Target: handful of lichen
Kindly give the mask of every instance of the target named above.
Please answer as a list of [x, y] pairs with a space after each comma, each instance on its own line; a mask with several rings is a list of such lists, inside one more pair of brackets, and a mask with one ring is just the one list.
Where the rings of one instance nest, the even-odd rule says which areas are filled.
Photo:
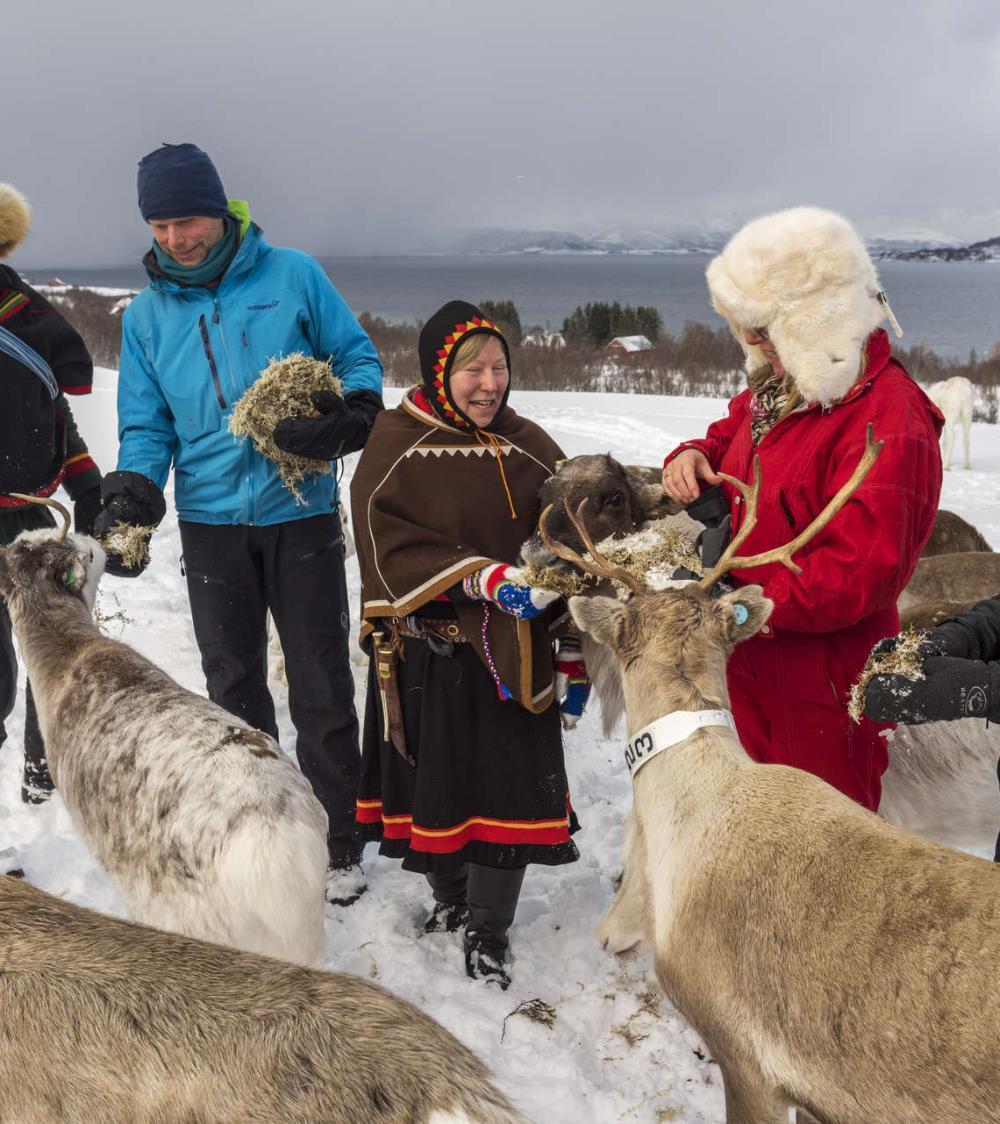
[[320, 417], [311, 397], [313, 392], [323, 389], [342, 395], [342, 383], [334, 376], [330, 363], [297, 352], [283, 358], [273, 359], [235, 405], [229, 420], [229, 427], [234, 436], [249, 438], [256, 450], [275, 464], [282, 482], [294, 496], [297, 503], [304, 503], [299, 486], [306, 476], [331, 473], [331, 462], [290, 454], [279, 448], [273, 441], [274, 430], [279, 422], [290, 417]]
[[[596, 545], [603, 558], [613, 565], [622, 567], [644, 583], [655, 586], [657, 577], [669, 577], [676, 568], [684, 567], [701, 576], [703, 569], [694, 542], [689, 535], [672, 525], [670, 518], [651, 523], [646, 528], [622, 538], [609, 537]], [[569, 570], [556, 566], [539, 567], [530, 563], [521, 568], [521, 574], [526, 584], [557, 592], [564, 597], [580, 594], [596, 585], [602, 579], [575, 569]], [[623, 583], [615, 581], [613, 585], [617, 596], [622, 596], [628, 589]], [[581, 555], [586, 562], [592, 560], [588, 552]]]
[[155, 527], [151, 525], [145, 526], [130, 525], [119, 521], [105, 535], [99, 542], [106, 553], [119, 556], [127, 567], [134, 568], [148, 564], [150, 558], [149, 543]]
[[849, 697], [848, 714], [858, 724], [863, 717], [864, 695], [869, 683], [874, 676], [882, 674], [896, 675], [911, 680], [919, 680], [925, 678], [922, 668], [922, 658], [918, 647], [928, 634], [925, 630], [909, 628], [901, 633], [894, 648], [888, 652], [871, 654], [858, 679], [852, 686]]

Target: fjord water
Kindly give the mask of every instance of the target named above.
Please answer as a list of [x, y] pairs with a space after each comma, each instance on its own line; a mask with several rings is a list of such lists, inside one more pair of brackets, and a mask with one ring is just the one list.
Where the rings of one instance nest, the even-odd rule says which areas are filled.
[[[720, 323], [709, 303], [703, 272], [710, 257], [701, 254], [669, 255], [511, 254], [325, 258], [320, 261], [351, 307], [395, 322], [422, 320], [448, 299], [512, 299], [524, 324], [547, 324], [555, 330], [576, 306], [599, 300], [657, 306], [669, 331], [679, 331], [687, 321]], [[1000, 264], [886, 261], [875, 263], [894, 311], [904, 330], [906, 346], [924, 341], [943, 356], [964, 358], [973, 347], [981, 356], [1000, 339]], [[38, 284], [56, 275], [69, 283], [138, 289], [147, 282], [138, 261], [132, 268], [24, 270]]]

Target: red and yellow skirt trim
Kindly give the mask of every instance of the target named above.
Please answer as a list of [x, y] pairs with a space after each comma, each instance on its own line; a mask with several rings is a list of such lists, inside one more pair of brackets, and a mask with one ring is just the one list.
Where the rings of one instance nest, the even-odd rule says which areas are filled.
[[472, 841], [502, 844], [517, 844], [554, 845], [568, 842], [570, 838], [568, 815], [557, 819], [534, 821], [509, 821], [478, 816], [470, 817], [461, 823], [447, 828], [425, 828], [413, 823], [412, 816], [407, 814], [392, 815], [384, 813], [381, 800], [360, 800], [356, 801], [356, 821], [362, 824], [381, 824], [384, 838], [408, 840], [412, 850], [441, 854], [459, 851]]

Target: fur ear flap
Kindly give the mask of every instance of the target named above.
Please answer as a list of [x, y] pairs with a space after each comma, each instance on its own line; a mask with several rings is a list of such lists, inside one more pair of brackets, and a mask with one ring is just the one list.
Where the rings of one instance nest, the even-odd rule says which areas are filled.
[[616, 599], [600, 596], [588, 597], [576, 596], [569, 599], [568, 606], [574, 621], [581, 630], [590, 634], [597, 641], [616, 651], [620, 646], [624, 627], [625, 605]]
[[753, 585], [742, 587], [723, 595], [715, 601], [716, 611], [722, 615], [724, 632], [731, 643], [735, 644], [757, 633], [769, 618], [774, 606], [772, 601], [765, 597], [760, 586]]

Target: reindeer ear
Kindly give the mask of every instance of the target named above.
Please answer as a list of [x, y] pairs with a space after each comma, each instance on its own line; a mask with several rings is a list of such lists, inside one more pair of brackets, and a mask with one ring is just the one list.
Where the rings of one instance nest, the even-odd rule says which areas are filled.
[[61, 580], [63, 585], [72, 592], [78, 593], [82, 590], [86, 580], [86, 567], [81, 556], [75, 555], [62, 570]]
[[615, 650], [620, 646], [624, 626], [625, 606], [617, 599], [600, 596], [587, 597], [575, 596], [569, 599], [568, 606], [574, 621], [581, 630], [588, 633], [597, 641]]
[[760, 586], [753, 585], [742, 587], [719, 597], [715, 603], [718, 611], [722, 616], [725, 634], [730, 641], [735, 644], [757, 633], [766, 622], [773, 609], [773, 602], [765, 597]]

